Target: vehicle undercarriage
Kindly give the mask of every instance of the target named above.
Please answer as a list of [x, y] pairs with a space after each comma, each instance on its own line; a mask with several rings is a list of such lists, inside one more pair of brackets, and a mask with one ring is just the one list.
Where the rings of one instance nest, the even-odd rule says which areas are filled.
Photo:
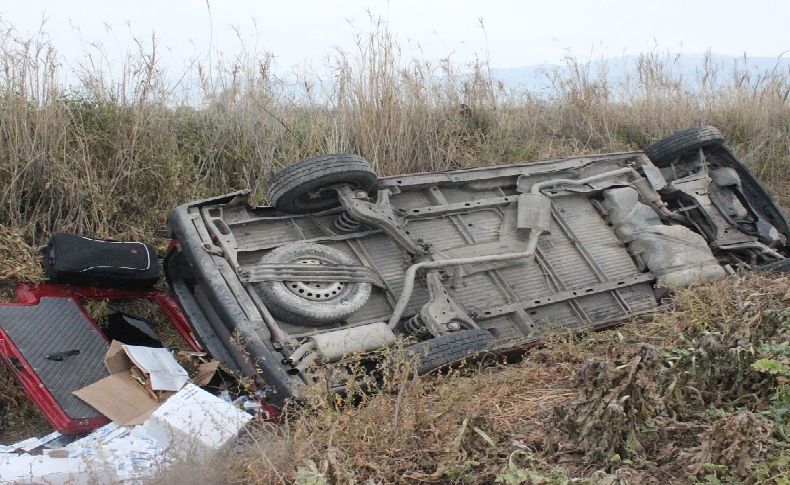
[[169, 228], [178, 245], [169, 253], [166, 268], [173, 291], [206, 350], [242, 375], [253, 376], [275, 389], [274, 402], [300, 396], [311, 369], [325, 367], [342, 370], [350, 355], [363, 360], [368, 353], [406, 340], [422, 371], [428, 371], [480, 351], [525, 346], [553, 333], [603, 328], [658, 309], [663, 295], [672, 288], [713, 280], [733, 272], [786, 263], [790, 230], [780, 209], [724, 144], [718, 129], [704, 127], [683, 131], [654, 144], [644, 152], [608, 154], [452, 171], [377, 178], [365, 160], [353, 155], [325, 155], [293, 164], [272, 178], [268, 192], [274, 207], [250, 205], [248, 190], [181, 206], [172, 213]]

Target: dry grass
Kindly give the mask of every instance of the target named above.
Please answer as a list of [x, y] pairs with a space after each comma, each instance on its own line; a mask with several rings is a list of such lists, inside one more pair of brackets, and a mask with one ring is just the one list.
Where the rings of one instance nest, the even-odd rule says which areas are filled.
[[35, 405], [29, 399], [17, 382], [15, 378], [3, 363], [0, 367], [0, 385], [3, 390], [0, 400], [0, 442], [6, 444], [14, 443], [33, 436], [41, 435], [50, 431], [51, 427]]
[[[288, 416], [283, 425], [264, 425], [247, 436], [250, 448], [230, 460], [225, 479], [245, 483], [492, 483], [498, 478], [505, 483], [561, 483], [574, 477], [598, 484], [621, 478], [636, 483], [685, 483], [695, 476], [735, 480], [787, 472], [781, 469], [781, 456], [790, 446], [772, 433], [774, 425], [766, 410], [770, 394], [777, 384], [773, 377], [751, 371], [739, 376], [733, 367], [724, 364], [715, 381], [707, 380], [710, 369], [700, 357], [695, 366], [683, 366], [675, 357], [680, 352], [714, 332], [725, 334], [731, 328], [753, 336], [754, 342], [733, 341], [722, 351], [726, 357], [741, 348], [767, 343], [782, 344], [790, 334], [790, 279], [752, 274], [744, 278], [731, 278], [706, 287], [682, 290], [670, 312], [633, 322], [614, 331], [555, 339], [520, 363], [510, 366], [462, 369], [450, 375], [406, 379], [399, 375], [384, 385], [382, 391], [358, 397], [353, 403], [316, 397], [305, 408]], [[685, 386], [705, 395], [702, 401], [678, 394], [667, 384], [686, 375]], [[753, 392], [728, 392], [731, 383], [750, 383]], [[780, 324], [768, 314], [785, 311]], [[518, 476], [532, 476], [531, 481], [515, 481]], [[741, 433], [746, 426], [754, 440]], [[725, 394], [714, 399], [714, 389]]]
[[[111, 237], [163, 237], [162, 226], [169, 209], [191, 199], [252, 186], [259, 196], [272, 169], [318, 153], [345, 151], [358, 153], [371, 160], [382, 175], [509, 162], [560, 155], [644, 148], [650, 141], [678, 129], [705, 122], [722, 127], [735, 151], [752, 164], [758, 176], [786, 199], [790, 152], [789, 73], [768, 71], [758, 76], [742, 70], [700, 72], [700, 89], [691, 92], [682, 79], [675, 57], [651, 54], [643, 56], [637, 70], [619, 84], [612, 85], [599, 73], [569, 58], [570, 75], [553, 74], [554, 91], [544, 96], [505, 90], [489, 77], [485, 62], [465, 66], [403, 57], [384, 24], [373, 23], [369, 35], [360, 37], [356, 52], [330, 52], [331, 79], [281, 78], [273, 74], [271, 54], [249, 52], [208, 65], [199, 58], [183, 73], [163, 73], [155, 46], [145, 42], [125, 60], [120, 78], [109, 79], [88, 52], [81, 68], [70, 74], [78, 83], [66, 89], [59, 81], [63, 68], [45, 34], [23, 40], [7, 25], [0, 35], [0, 220], [4, 228], [20, 232], [29, 241], [42, 242], [52, 230], [69, 230]], [[186, 90], [193, 92], [190, 105], [181, 94]]]
[[[648, 53], [622, 83], [611, 85], [601, 73], [569, 58], [570, 75], [551, 74], [554, 90], [545, 96], [505, 90], [489, 77], [485, 61], [466, 66], [404, 58], [385, 25], [374, 21], [354, 52], [330, 52], [331, 79], [283, 79], [273, 74], [271, 54], [250, 52], [209, 65], [199, 59], [184, 73], [163, 73], [155, 46], [144, 43], [125, 60], [120, 78], [110, 80], [87, 53], [74, 86], [64, 87], [58, 55], [43, 33], [24, 40], [8, 25], [0, 33], [0, 290], [6, 299], [14, 281], [41, 279], [36, 249], [52, 231], [69, 231], [113, 238], [139, 238], [165, 245], [164, 221], [170, 209], [189, 200], [251, 186], [262, 200], [264, 183], [275, 168], [318, 153], [348, 151], [367, 157], [382, 175], [463, 167], [596, 152], [639, 149], [671, 131], [702, 123], [720, 126], [732, 147], [787, 206], [790, 202], [790, 76], [787, 72], [701, 71], [695, 91], [681, 78], [676, 57]], [[595, 448], [595, 434], [573, 436], [574, 426], [562, 426], [561, 403], [580, 406], [586, 395], [575, 371], [591, 358], [605, 363], [599, 392], [633, 388], [612, 370], [631, 361], [642, 342], [677, 356], [706, 331], [724, 332], [721, 322], [736, 322], [743, 308], [757, 309], [746, 328], [762, 323], [764, 310], [787, 308], [788, 280], [754, 276], [679, 293], [674, 311], [606, 333], [553, 341], [519, 365], [462, 371], [453, 376], [389, 382], [392, 390], [363, 396], [360, 403], [332, 403], [317, 398], [279, 427], [264, 427], [248, 437], [255, 445], [234, 459], [218, 480], [255, 483], [355, 483], [400, 481], [438, 483], [516, 483], [567, 482], [573, 475], [608, 484], [620, 479], [660, 482], [685, 481], [690, 474], [715, 478], [776, 475], [776, 444], [754, 462], [704, 464], [682, 455], [725, 457], [738, 453], [731, 443], [710, 442], [711, 430], [737, 428], [740, 422], [724, 419], [736, 412], [762, 413], [776, 381], [768, 382], [755, 401], [732, 402], [732, 396], [714, 386], [705, 388], [704, 409], [649, 406], [620, 423], [634, 433], [647, 433], [650, 422], [669, 422], [677, 436], [640, 441], [641, 449], [622, 448], [629, 436], [609, 435], [611, 447]], [[4, 413], [0, 438], [16, 438], [43, 425], [3, 368], [0, 372]], [[608, 415], [593, 407], [586, 408], [594, 430], [607, 424], [594, 421]], [[665, 389], [648, 398], [666, 399]], [[180, 93], [193, 91], [190, 103]]]

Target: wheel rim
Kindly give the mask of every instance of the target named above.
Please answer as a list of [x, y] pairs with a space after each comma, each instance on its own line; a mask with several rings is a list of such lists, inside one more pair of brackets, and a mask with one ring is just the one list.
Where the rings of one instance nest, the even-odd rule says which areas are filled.
[[[284, 281], [283, 283], [288, 290], [295, 295], [303, 299], [311, 301], [331, 301], [342, 296], [348, 288], [348, 284], [338, 281], [326, 282], [306, 281]], [[319, 259], [309, 258], [304, 258], [293, 261], [294, 264], [303, 264], [316, 265], [327, 264], [327, 262]]]
[[322, 187], [315, 190], [306, 192], [294, 200], [294, 206], [300, 209], [308, 209], [312, 210], [321, 209], [325, 207], [331, 207], [338, 204], [338, 197], [334, 190], [326, 187]]
[[314, 189], [306, 191], [293, 201], [294, 207], [299, 210], [303, 210], [311, 211], [322, 210], [335, 207], [340, 204], [336, 188], [342, 186], [347, 186], [352, 190], [360, 190], [360, 185], [354, 181], [347, 181], [327, 186], [321, 186]]

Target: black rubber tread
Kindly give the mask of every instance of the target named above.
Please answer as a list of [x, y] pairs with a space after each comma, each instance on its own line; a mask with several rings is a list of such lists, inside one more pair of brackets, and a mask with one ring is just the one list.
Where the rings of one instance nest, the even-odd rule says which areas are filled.
[[336, 166], [342, 167], [356, 164], [360, 164], [366, 171], [372, 171], [370, 164], [363, 158], [355, 154], [328, 154], [300, 160], [284, 168], [272, 176], [269, 181], [269, 190], [277, 190], [284, 184], [289, 184], [294, 177], [298, 180], [312, 172]]
[[754, 271], [765, 272], [790, 273], [790, 258], [786, 258], [775, 262], [759, 266]]
[[324, 197], [305, 202], [304, 197], [308, 193], [324, 187], [341, 184], [347, 184], [358, 190], [370, 191], [376, 186], [378, 179], [370, 164], [361, 156], [350, 154], [328, 154], [299, 161], [274, 174], [269, 180], [267, 191], [271, 204], [281, 211], [287, 213], [307, 213], [320, 211], [336, 207], [339, 203], [335, 194], [329, 193]]
[[717, 127], [709, 126], [703, 126], [690, 128], [677, 132], [662, 139], [652, 144], [644, 150], [645, 153], [656, 166], [662, 168], [667, 166], [681, 155], [691, 150], [700, 148], [720, 146], [724, 143], [724, 137]]
[[417, 374], [422, 375], [459, 362], [491, 348], [494, 337], [489, 331], [482, 329], [472, 329], [455, 332], [411, 345], [404, 350], [407, 356], [414, 359]]

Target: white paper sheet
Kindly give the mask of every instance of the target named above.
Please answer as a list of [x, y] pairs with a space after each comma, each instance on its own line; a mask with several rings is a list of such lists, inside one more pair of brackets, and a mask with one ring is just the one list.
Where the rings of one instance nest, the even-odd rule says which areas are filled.
[[10, 453], [18, 450], [22, 450], [28, 452], [45, 445], [50, 442], [59, 437], [62, 436], [60, 432], [55, 431], [43, 437], [32, 437], [10, 445], [0, 447], [0, 452], [6, 453]]
[[177, 392], [188, 382], [189, 376], [185, 369], [179, 365], [169, 350], [162, 348], [156, 348], [137, 346], [123, 345], [124, 350], [135, 365], [145, 372], [149, 374], [151, 379], [151, 389], [159, 391], [170, 391]]

